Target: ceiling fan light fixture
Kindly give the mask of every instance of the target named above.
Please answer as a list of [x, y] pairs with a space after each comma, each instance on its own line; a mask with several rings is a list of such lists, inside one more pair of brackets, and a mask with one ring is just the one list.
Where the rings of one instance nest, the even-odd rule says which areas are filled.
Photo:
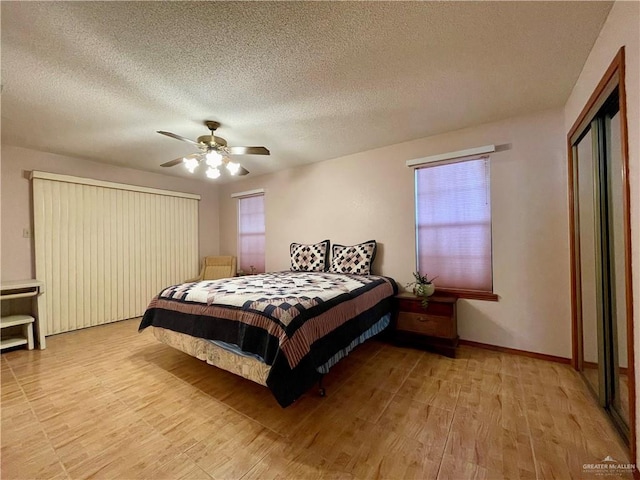
[[222, 157], [219, 153], [214, 151], [211, 151], [205, 154], [207, 165], [212, 168], [216, 168], [220, 166], [222, 163]]
[[194, 173], [195, 169], [198, 167], [199, 163], [198, 159], [193, 158], [183, 158], [183, 163], [184, 161], [185, 166], [190, 173]]
[[229, 161], [226, 165], [227, 170], [229, 171], [231, 175], [235, 175], [239, 172], [240, 168], [240, 164], [238, 163]]
[[204, 135], [199, 137], [194, 141], [179, 135], [170, 132], [157, 130], [157, 133], [178, 140], [189, 143], [198, 147], [199, 152], [172, 160], [161, 164], [161, 167], [172, 167], [184, 162], [185, 168], [193, 174], [201, 162], [206, 163], [206, 174], [208, 178], [215, 179], [221, 176], [224, 165], [230, 175], [245, 176], [250, 172], [238, 162], [232, 162], [229, 156], [246, 155], [270, 155], [270, 151], [265, 146], [227, 146], [227, 141], [221, 137], [217, 137], [213, 134], [220, 126], [219, 121], [205, 120], [205, 126], [211, 131], [211, 135]]
[[217, 168], [208, 168], [206, 172], [206, 176], [211, 179], [216, 179], [220, 177], [221, 173], [219, 169]]

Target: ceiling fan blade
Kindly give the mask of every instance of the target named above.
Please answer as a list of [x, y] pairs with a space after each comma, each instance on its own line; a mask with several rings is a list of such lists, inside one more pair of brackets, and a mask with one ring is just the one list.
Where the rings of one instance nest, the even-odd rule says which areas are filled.
[[270, 151], [265, 147], [259, 146], [260, 147], [253, 146], [248, 147], [228, 147], [229, 154], [234, 155], [249, 155], [247, 154], [256, 155], [270, 155]]
[[157, 133], [179, 140], [196, 145], [196, 146], [200, 146], [200, 144], [199, 143], [189, 139], [173, 133], [164, 131], [157, 131]]
[[179, 157], [181, 158], [178, 158], [160, 165], [162, 167], [172, 167], [178, 164], [183, 162], [183, 157]]
[[240, 169], [238, 171], [237, 176], [242, 176], [246, 175], [250, 173], [248, 170], [241, 166], [240, 165]]
[[201, 154], [193, 154], [178, 158], [160, 165], [162, 167], [172, 167], [181, 163], [182, 163], [184, 158], [199, 158]]

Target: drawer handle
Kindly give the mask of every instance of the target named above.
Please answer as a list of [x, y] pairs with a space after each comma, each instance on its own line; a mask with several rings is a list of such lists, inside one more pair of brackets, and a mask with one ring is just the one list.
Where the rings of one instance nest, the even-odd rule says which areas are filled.
[[429, 320], [428, 318], [420, 317], [418, 317], [418, 321], [421, 322], [428, 322]]

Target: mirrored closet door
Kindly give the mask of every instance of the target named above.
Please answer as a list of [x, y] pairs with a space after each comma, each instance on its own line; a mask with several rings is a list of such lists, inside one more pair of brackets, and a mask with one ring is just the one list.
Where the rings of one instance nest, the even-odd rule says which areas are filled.
[[631, 333], [631, 304], [628, 297], [631, 290], [629, 222], [625, 127], [621, 113], [621, 91], [619, 70], [613, 74], [580, 122], [575, 126], [570, 135], [570, 155], [572, 206], [572, 241], [574, 340], [574, 364], [627, 443], [633, 446], [633, 403], [634, 399], [633, 356]]

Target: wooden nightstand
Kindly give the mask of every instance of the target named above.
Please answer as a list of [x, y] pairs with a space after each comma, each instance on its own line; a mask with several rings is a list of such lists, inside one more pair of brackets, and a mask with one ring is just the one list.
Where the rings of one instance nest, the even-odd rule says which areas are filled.
[[424, 309], [421, 304], [421, 298], [409, 293], [401, 293], [395, 297], [396, 307], [396, 312], [394, 324], [394, 340], [399, 343], [415, 345], [455, 359], [455, 351], [458, 344], [456, 309], [457, 297], [434, 295], [430, 297], [428, 307]]

